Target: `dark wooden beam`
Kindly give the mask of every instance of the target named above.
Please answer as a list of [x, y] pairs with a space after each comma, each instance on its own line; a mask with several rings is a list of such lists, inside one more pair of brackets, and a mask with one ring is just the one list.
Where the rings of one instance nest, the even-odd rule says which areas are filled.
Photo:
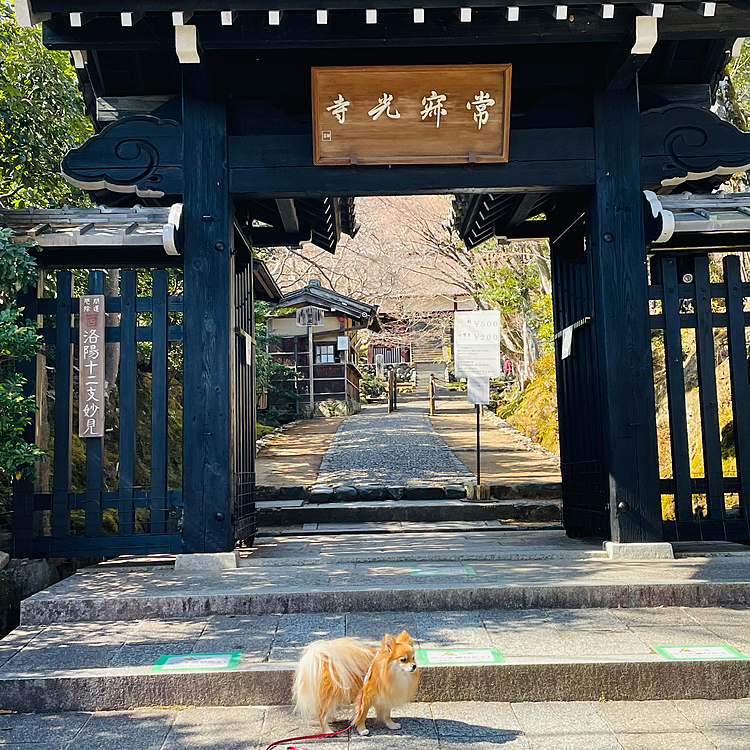
[[276, 199], [276, 205], [279, 212], [284, 230], [288, 233], [298, 233], [300, 229], [299, 221], [293, 199]]
[[[427, 13], [424, 24], [413, 24], [406, 10], [379, 10], [378, 24], [363, 24], [361, 11], [342, 11], [330, 14], [328, 25], [316, 25], [313, 11], [286, 14], [281, 26], [268, 26], [265, 12], [242, 14], [232, 26], [222, 26], [219, 15], [196, 16], [191, 20], [198, 28], [204, 50], [329, 48], [397, 47], [404, 42], [414, 46], [457, 45], [468, 46], [483, 45], [502, 46], [511, 45], [609, 42], [618, 43], [629, 34], [636, 16], [633, 7], [618, 8], [614, 19], [602, 19], [593, 7], [574, 10], [574, 21], [556, 21], [541, 9], [529, 9], [522, 23], [508, 23], [503, 9], [476, 9], [473, 23], [461, 23], [450, 10], [435, 9]], [[54, 18], [44, 24], [44, 42], [54, 49], [99, 49], [104, 50], [161, 49], [174, 43], [174, 32], [166, 15], [150, 19], [134, 28], [121, 28], [118, 18], [100, 17], [81, 28], [72, 29], [65, 19]], [[679, 6], [670, 9], [665, 18], [659, 19], [660, 39], [699, 39], [750, 36], [750, 10], [723, 6], [714, 18], [705, 18]]]
[[516, 227], [523, 223], [529, 216], [534, 206], [537, 202], [540, 196], [539, 194], [529, 193], [520, 198], [520, 199], [508, 222], [508, 227], [511, 228]]
[[39, 268], [161, 268], [182, 267], [183, 258], [179, 256], [167, 256], [162, 246], [147, 247], [117, 248], [107, 246], [73, 247], [48, 247], [33, 253]]
[[620, 91], [630, 85], [637, 73], [649, 58], [658, 38], [658, 19], [647, 16], [637, 16], [632, 32], [620, 43], [607, 61], [606, 70], [607, 88]]
[[312, 238], [312, 232], [310, 228], [302, 226], [300, 232], [288, 232], [280, 228], [270, 227], [253, 227], [249, 229], [253, 247], [258, 248], [263, 248], [289, 246], [300, 246], [304, 243], [310, 242]]
[[503, 237], [509, 240], [540, 240], [549, 239], [554, 228], [549, 220], [536, 220], [532, 221], [525, 221], [519, 225], [511, 228], [498, 225], [495, 226], [495, 232], [496, 236]]
[[489, 164], [457, 166], [312, 167], [312, 143], [309, 135], [267, 136], [230, 136], [230, 169], [231, 189], [236, 198], [270, 197], [396, 195], [465, 192], [522, 192], [543, 193], [584, 189], [594, 181], [592, 129], [587, 128], [512, 130], [509, 151], [511, 158], [507, 164]]
[[[59, 13], [67, 13], [71, 11], [90, 10], [98, 12], [121, 13], [125, 4], [129, 10], [170, 13], [177, 7], [185, 11], [202, 12], [212, 11], [218, 13], [227, 9], [228, 4], [235, 11], [257, 11], [258, 5], [256, 0], [232, 0], [231, 4], [224, 0], [180, 0], [179, 4], [171, 0], [128, 0], [127, 4], [119, 0], [34, 0], [33, 7], [36, 13], [50, 12]], [[324, 5], [328, 10], [351, 9], [362, 10], [373, 7], [372, 0], [327, 0]], [[316, 10], [321, 4], [316, 0], [274, 0], [273, 7], [286, 10]], [[377, 4], [378, 9], [403, 9], [411, 11], [414, 4], [411, 0], [381, 0]], [[550, 0], [546, 3], [539, 0], [512, 0], [511, 4], [525, 10], [538, 10], [541, 5], [554, 6], [556, 1]], [[584, 0], [584, 2], [569, 3], [574, 13], [587, 6], [596, 12], [601, 5], [602, 1]], [[455, 0], [432, 0], [428, 9], [447, 8], [453, 10], [456, 6]], [[492, 8], [497, 6], [497, 0], [472, 0], [471, 4], [473, 8]], [[608, 3], [627, 8], [634, 6], [634, 0], [605, 0]], [[684, 4], [687, 0], [660, 0], [671, 9]], [[728, 2], [740, 6], [745, 0], [719, 0], [720, 3]]]
[[184, 524], [183, 531], [183, 550], [190, 553], [231, 551], [234, 545], [232, 522], [234, 486], [233, 406], [234, 346], [235, 338], [232, 315], [234, 309], [233, 226], [230, 220], [226, 146], [227, 112], [225, 102], [210, 101], [194, 96], [187, 81], [183, 95], [183, 128], [184, 161], [192, 167], [184, 173], [185, 245], [184, 295], [190, 301], [184, 312], [183, 481]]
[[613, 541], [632, 542], [660, 540], [662, 532], [650, 335], [645, 247], [641, 171], [641, 139], [636, 86], [632, 85], [623, 91], [608, 91], [602, 85], [594, 90], [594, 112], [596, 160], [596, 188], [587, 211], [587, 247], [591, 265], [592, 305], [598, 353], [604, 452], [604, 473]]

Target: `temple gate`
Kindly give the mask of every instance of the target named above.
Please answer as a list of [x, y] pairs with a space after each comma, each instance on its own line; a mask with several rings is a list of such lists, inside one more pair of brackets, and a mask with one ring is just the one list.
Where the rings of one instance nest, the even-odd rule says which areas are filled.
[[[570, 535], [598, 534], [620, 542], [702, 538], [748, 540], [750, 441], [741, 428], [735, 434], [737, 477], [724, 477], [717, 455], [715, 408], [710, 399], [714, 326], [728, 327], [736, 425], [749, 422], [745, 299], [750, 293], [730, 258], [721, 282], [707, 280], [707, 253], [716, 248], [748, 250], [747, 226], [716, 221], [694, 232], [665, 194], [686, 190], [706, 195], [727, 176], [750, 166], [750, 137], [710, 111], [725, 64], [750, 30], [750, 10], [745, 2], [580, 2], [569, 4], [525, 0], [454, 7], [442, 0], [420, 8], [392, 0], [374, 8], [349, 0], [321, 8], [304, 0], [286, 0], [270, 8], [245, 0], [185, 0], [181, 6], [158, 0], [16, 0], [19, 20], [42, 24], [47, 46], [71, 51], [96, 134], [62, 164], [65, 176], [111, 208], [184, 205], [175, 264], [184, 270], [183, 300], [166, 299], [167, 306], [181, 304], [184, 376], [181, 498], [165, 499], [157, 470], [148, 497], [122, 485], [115, 499], [98, 492], [97, 444], [85, 446], [93, 480], [81, 497], [65, 486], [63, 468], [52, 495], [18, 487], [16, 545], [29, 555], [159, 551], [220, 552], [253, 535], [252, 486], [253, 383], [240, 330], [250, 333], [252, 248], [312, 242], [333, 252], [341, 234], [355, 231], [355, 196], [448, 193], [456, 196], [454, 228], [470, 247], [490, 237], [551, 240], [555, 329], [573, 338], [568, 357], [556, 343], [565, 526]], [[506, 67], [510, 76], [507, 142], [489, 160], [481, 150], [380, 156], [364, 145], [325, 162], [328, 126], [315, 132], [313, 69], [441, 67]], [[682, 327], [696, 330], [704, 417], [706, 477], [692, 477], [684, 459], [683, 412], [678, 394], [682, 363], [668, 365], [673, 477], [659, 478], [651, 333], [660, 330], [674, 361]], [[70, 328], [59, 322], [76, 308], [62, 271], [54, 335], [63, 367]], [[118, 545], [103, 541], [98, 520], [102, 507], [118, 507], [123, 530]], [[39, 539], [32, 516], [52, 504], [51, 540]], [[83, 506], [86, 516], [82, 538], [71, 537], [65, 515]], [[129, 534], [136, 507], [150, 509], [149, 533]], [[153, 258], [119, 250], [123, 268], [153, 267]], [[685, 257], [694, 258], [694, 281], [675, 282], [676, 269]], [[124, 425], [120, 449], [127, 468], [132, 425]], [[146, 340], [169, 340], [162, 316]], [[675, 495], [676, 516], [664, 516], [661, 495]], [[172, 507], [181, 507], [182, 526], [170, 534]], [[696, 493], [709, 497], [705, 514], [692, 508]], [[727, 512], [726, 493], [738, 495], [737, 512]], [[55, 454], [64, 463], [64, 437], [56, 435]], [[725, 299], [726, 311], [711, 311], [711, 299]], [[344, 96], [324, 109], [341, 114]]]

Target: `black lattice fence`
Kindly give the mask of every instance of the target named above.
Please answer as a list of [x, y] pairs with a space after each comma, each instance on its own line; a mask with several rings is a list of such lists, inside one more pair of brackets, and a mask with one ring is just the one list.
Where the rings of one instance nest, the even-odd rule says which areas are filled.
[[58, 271], [22, 300], [28, 318], [37, 318], [44, 346], [36, 361], [23, 365], [30, 392], [36, 393], [39, 412], [28, 436], [48, 452], [49, 460], [41, 465], [37, 482], [16, 482], [13, 501], [14, 554], [19, 557], [100, 556], [181, 551], [182, 494], [181, 481], [182, 296], [169, 293], [170, 272], [123, 270], [118, 275], [119, 290], [106, 297], [105, 355], [107, 362], [107, 390], [104, 438], [78, 438], [78, 292], [104, 293], [104, 271]]
[[748, 376], [748, 339], [750, 283], [743, 283], [738, 255], [724, 256], [721, 266], [711, 265], [708, 255], [671, 257], [658, 255], [652, 258], [649, 292], [657, 400], [667, 400], [658, 412], [664, 540], [750, 540], [750, 388]]

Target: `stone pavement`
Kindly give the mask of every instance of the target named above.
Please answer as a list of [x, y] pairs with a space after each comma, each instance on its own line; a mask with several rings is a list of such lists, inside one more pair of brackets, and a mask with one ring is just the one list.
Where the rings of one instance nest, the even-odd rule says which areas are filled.
[[[393, 712], [403, 728], [392, 732], [370, 720], [371, 736], [364, 737], [347, 733], [331, 739], [303, 741], [295, 744], [315, 750], [486, 750], [501, 747], [511, 750], [748, 750], [750, 746], [750, 700], [715, 701], [682, 700], [674, 701], [624, 702], [510, 703], [474, 702], [411, 704]], [[289, 706], [241, 706], [201, 708], [153, 708], [111, 712], [82, 712], [55, 714], [0, 714], [0, 749], [13, 750], [176, 750], [183, 748], [203, 748], [207, 750], [261, 750], [273, 740], [314, 731], [311, 725], [296, 718]], [[340, 721], [335, 728], [346, 726]]]
[[408, 485], [419, 484], [471, 484], [472, 475], [463, 463], [457, 459], [431, 425], [424, 402], [402, 402], [397, 412], [389, 414], [385, 405], [366, 407], [363, 411], [344, 420], [339, 428], [323, 458], [317, 480], [317, 484], [327, 486], [354, 484]]
[[118, 673], [152, 666], [161, 655], [242, 652], [240, 667], [296, 661], [302, 648], [312, 640], [356, 636], [376, 645], [386, 632], [397, 633], [405, 629], [413, 636], [416, 648], [500, 648], [507, 665], [568, 664], [599, 662], [665, 662], [652, 648], [656, 646], [728, 645], [750, 655], [750, 608], [672, 607], [662, 608], [551, 609], [401, 612], [365, 612], [251, 615], [215, 615], [187, 620], [151, 620], [108, 622], [81, 622], [19, 627], [0, 642], [0, 678], [21, 675], [30, 676], [82, 670], [114, 669]]

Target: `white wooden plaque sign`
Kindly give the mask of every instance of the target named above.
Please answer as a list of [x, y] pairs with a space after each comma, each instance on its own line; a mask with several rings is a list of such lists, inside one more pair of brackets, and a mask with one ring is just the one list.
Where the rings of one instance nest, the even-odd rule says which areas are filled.
[[502, 359], [500, 347], [501, 313], [495, 309], [487, 311], [478, 311], [456, 312], [454, 316], [454, 352], [456, 372], [456, 377], [473, 378], [496, 378], [502, 376]]

